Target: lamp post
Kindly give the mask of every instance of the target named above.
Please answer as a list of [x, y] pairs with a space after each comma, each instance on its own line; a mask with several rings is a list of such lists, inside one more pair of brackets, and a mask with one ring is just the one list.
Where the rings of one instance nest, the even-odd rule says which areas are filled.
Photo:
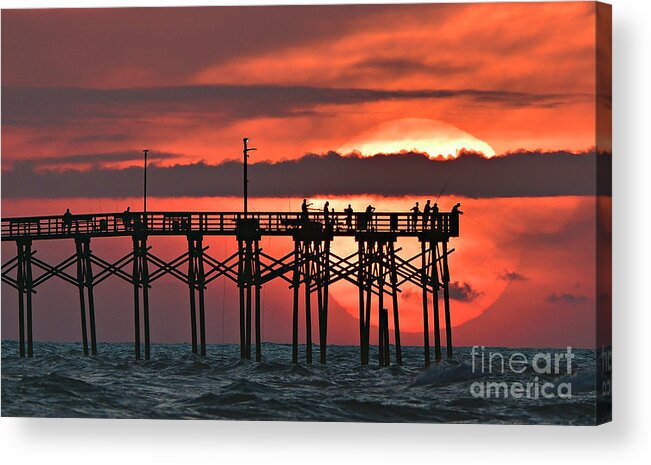
[[249, 138], [243, 138], [243, 175], [243, 188], [244, 210], [244, 214], [246, 218], [248, 211], [248, 156], [249, 158], [248, 152], [258, 150], [255, 148], [249, 148], [248, 146]]
[[143, 224], [147, 230], [147, 217], [146, 219], [147, 213], [147, 156], [150, 149], [143, 149], [144, 157], [144, 178], [143, 182], [144, 186], [143, 191]]

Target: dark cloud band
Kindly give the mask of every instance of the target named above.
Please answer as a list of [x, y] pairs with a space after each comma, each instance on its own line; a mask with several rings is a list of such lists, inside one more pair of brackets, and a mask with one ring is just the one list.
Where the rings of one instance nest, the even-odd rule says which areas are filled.
[[[473, 154], [464, 154], [453, 160], [432, 160], [423, 154], [407, 153], [369, 157], [345, 156], [333, 152], [323, 155], [311, 154], [295, 160], [256, 163], [249, 166], [249, 195], [261, 197], [296, 197], [322, 195], [355, 195], [372, 194], [388, 196], [414, 195], [436, 197], [447, 183], [445, 194], [479, 198], [486, 197], [529, 197], [574, 195], [587, 196], [610, 194], [611, 158], [610, 154], [555, 152], [551, 153], [521, 152], [487, 159]], [[136, 166], [120, 169], [95, 166], [85, 171], [37, 169], [35, 163], [16, 162], [12, 168], [2, 172], [2, 195], [6, 198], [95, 197], [121, 198], [141, 195], [142, 168]], [[228, 161], [215, 165], [200, 163], [165, 167], [152, 165], [149, 170], [149, 194], [155, 196], [241, 196], [242, 164], [236, 161]], [[97, 158], [105, 162], [112, 158], [101, 153]], [[88, 155], [82, 158], [90, 163], [93, 157]], [[80, 157], [62, 157], [72, 160]]]

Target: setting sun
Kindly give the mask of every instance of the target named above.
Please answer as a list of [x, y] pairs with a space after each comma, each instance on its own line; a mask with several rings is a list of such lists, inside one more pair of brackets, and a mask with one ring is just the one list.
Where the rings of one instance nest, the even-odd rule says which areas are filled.
[[337, 150], [341, 153], [350, 153], [356, 150], [365, 156], [370, 156], [380, 153], [397, 153], [403, 151], [414, 151], [427, 153], [432, 159], [439, 156], [455, 158], [462, 149], [483, 153], [487, 157], [491, 157], [496, 154], [490, 145], [453, 125], [436, 120], [424, 118], [404, 118], [386, 122], [363, 132], [350, 140]]

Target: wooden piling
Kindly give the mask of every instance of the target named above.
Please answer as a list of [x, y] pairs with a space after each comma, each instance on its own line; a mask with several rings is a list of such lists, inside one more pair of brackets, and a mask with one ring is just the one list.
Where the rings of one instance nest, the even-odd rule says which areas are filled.
[[25, 322], [24, 299], [25, 292], [24, 271], [24, 258], [25, 252], [24, 243], [21, 241], [17, 241], [17, 256], [18, 260], [17, 275], [18, 305], [19, 338], [19, 353], [21, 358], [25, 357]]
[[76, 252], [77, 278], [80, 306], [82, 345], [84, 357], [89, 355], [86, 318], [85, 277], [84, 267], [85, 265], [85, 259], [84, 255], [82, 238], [79, 237], [75, 238]]
[[305, 312], [306, 346], [306, 364], [312, 364], [312, 338], [311, 315], [311, 295], [310, 291], [311, 285], [311, 269], [310, 269], [312, 260], [310, 250], [310, 243], [306, 241], [305, 248], [305, 273]]
[[446, 334], [446, 338], [447, 358], [453, 358], [452, 333], [450, 309], [449, 294], [449, 285], [450, 279], [448, 263], [448, 250], [447, 241], [442, 241], [443, 265], [443, 280], [444, 300], [445, 312]]
[[364, 332], [365, 327], [364, 316], [364, 301], [365, 279], [364, 241], [360, 240], [358, 242], [358, 272], [357, 281], [359, 297], [358, 301], [359, 303], [359, 320], [360, 342], [360, 363], [364, 366], [364, 339], [365, 341]]
[[84, 244], [85, 270], [86, 286], [88, 302], [88, 312], [90, 328], [91, 355], [96, 356], [97, 354], [96, 327], [94, 305], [94, 277], [92, 269], [90, 242], [90, 237]]
[[28, 358], [33, 358], [33, 332], [32, 309], [33, 283], [32, 268], [31, 264], [32, 262], [31, 241], [28, 241], [26, 246], [25, 261], [25, 271], [26, 293], [26, 315], [27, 319], [26, 323], [27, 329], [27, 354]]
[[134, 326], [134, 340], [135, 360], [141, 360], [140, 322], [139, 294], [140, 280], [140, 276], [138, 254], [139, 254], [138, 247], [138, 240], [134, 235], [133, 240], [134, 247], [133, 268], [132, 278], [133, 282]]
[[206, 356], [207, 351], [206, 342], [205, 306], [205, 273], [204, 266], [203, 247], [202, 240], [198, 239], [195, 246], [197, 263], [196, 267], [197, 271], [197, 282], [199, 306], [199, 324], [201, 351], [201, 356]]
[[243, 241], [238, 239], [238, 277], [239, 299], [240, 327], [240, 348], [241, 360], [246, 358], [245, 342], [246, 340], [245, 321], [245, 305], [244, 282], [244, 258]]
[[402, 365], [402, 358], [399, 321], [398, 300], [397, 272], [395, 256], [395, 250], [393, 242], [389, 242], [389, 251], [391, 268], [390, 273], [390, 280], [392, 288], [392, 301], [393, 311], [394, 333], [394, 337], [396, 357], [396, 362], [398, 365]]
[[292, 277], [293, 293], [293, 304], [292, 327], [292, 363], [294, 364], [298, 363], [298, 325], [299, 303], [300, 270], [299, 269], [300, 264], [299, 245], [299, 241], [295, 239], [294, 248], [293, 279]]
[[261, 362], [261, 345], [262, 341], [261, 337], [261, 290], [260, 267], [260, 258], [259, 241], [255, 240], [254, 259], [254, 274], [255, 296], [255, 328], [256, 350], [256, 361]]
[[149, 360], [151, 352], [150, 345], [150, 324], [149, 301], [148, 295], [149, 287], [149, 280], [147, 256], [147, 250], [146, 239], [143, 239], [141, 246], [142, 254], [140, 258], [141, 262], [141, 277], [143, 301], [143, 313], [144, 335], [144, 342], [145, 360]]
[[196, 304], [195, 287], [196, 289], [196, 279], [195, 262], [194, 258], [196, 254], [196, 250], [195, 241], [190, 237], [188, 237], [188, 277], [189, 299], [190, 315], [191, 337], [192, 352], [196, 355], [198, 351], [197, 338], [197, 327]]
[[439, 264], [438, 260], [439, 256], [438, 251], [438, 242], [430, 242], [430, 247], [433, 251], [433, 262], [431, 268], [431, 273], [433, 302], [434, 333], [435, 355], [435, 362], [438, 363], [442, 360], [441, 353], [440, 318], [439, 311], [439, 275], [438, 270]]
[[422, 239], [421, 244], [421, 263], [422, 267], [421, 274], [421, 286], [423, 310], [423, 335], [424, 357], [424, 363], [426, 367], [430, 365], [429, 325], [428, 316], [428, 283], [427, 285], [428, 277], [428, 262], [426, 242]]

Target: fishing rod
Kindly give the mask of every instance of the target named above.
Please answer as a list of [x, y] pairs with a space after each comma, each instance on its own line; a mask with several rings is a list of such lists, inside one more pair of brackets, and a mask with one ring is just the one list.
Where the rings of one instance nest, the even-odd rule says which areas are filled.
[[454, 175], [447, 180], [447, 181], [443, 187], [443, 188], [436, 198], [435, 203], [437, 203], [439, 199], [445, 191], [447, 188], [450, 182], [454, 177]]

